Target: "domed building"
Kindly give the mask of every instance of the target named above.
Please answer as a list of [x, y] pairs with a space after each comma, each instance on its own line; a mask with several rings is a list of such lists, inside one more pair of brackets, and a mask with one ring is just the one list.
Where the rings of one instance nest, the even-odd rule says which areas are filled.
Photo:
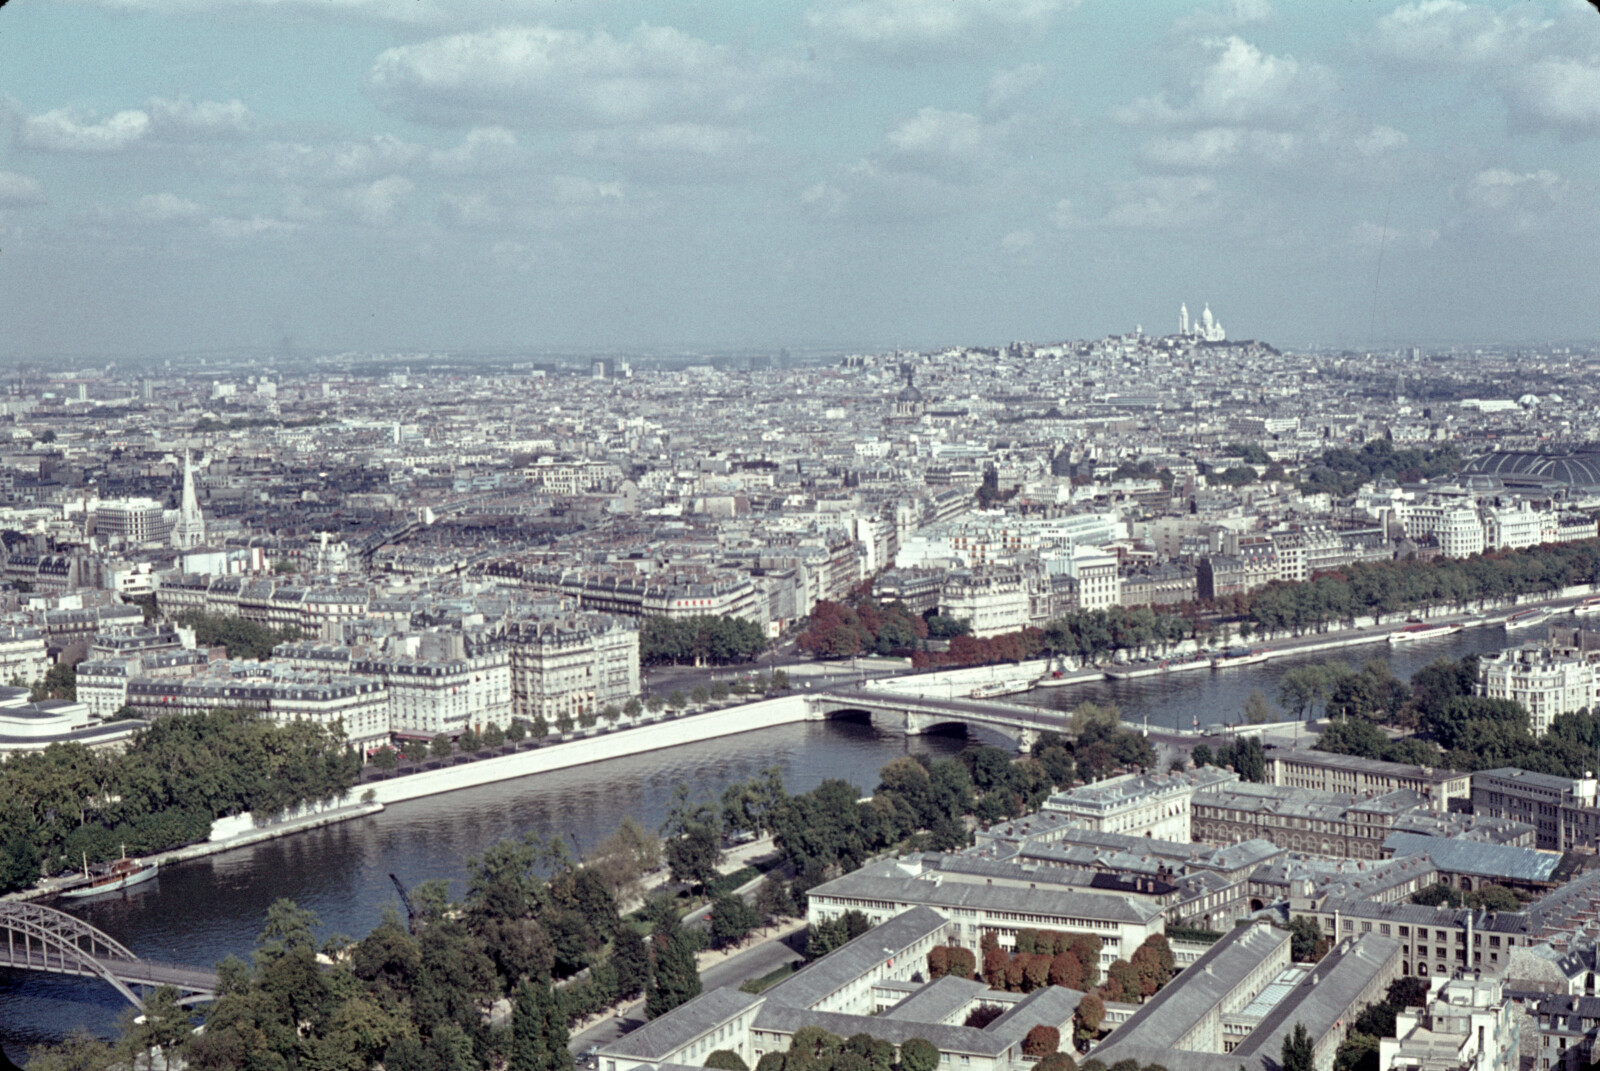
[[913, 383], [913, 372], [909, 369], [903, 369], [907, 384], [896, 396], [893, 407], [893, 414], [896, 418], [907, 419], [916, 419], [921, 417], [926, 409], [923, 394]]

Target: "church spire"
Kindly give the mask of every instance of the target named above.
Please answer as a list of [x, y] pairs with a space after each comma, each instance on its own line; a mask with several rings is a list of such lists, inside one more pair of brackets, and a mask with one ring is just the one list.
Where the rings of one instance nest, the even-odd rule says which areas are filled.
[[184, 462], [184, 476], [179, 521], [173, 532], [174, 544], [182, 550], [202, 546], [205, 540], [204, 518], [199, 506], [194, 484], [194, 475], [190, 452], [186, 447]]

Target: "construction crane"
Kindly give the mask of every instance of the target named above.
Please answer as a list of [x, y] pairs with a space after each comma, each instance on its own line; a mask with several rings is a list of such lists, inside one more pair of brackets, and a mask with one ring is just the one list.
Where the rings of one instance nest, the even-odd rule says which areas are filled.
[[389, 878], [395, 887], [408, 916], [408, 929], [413, 934], [417, 933], [418, 919], [406, 889], [396, 875], [389, 873]]

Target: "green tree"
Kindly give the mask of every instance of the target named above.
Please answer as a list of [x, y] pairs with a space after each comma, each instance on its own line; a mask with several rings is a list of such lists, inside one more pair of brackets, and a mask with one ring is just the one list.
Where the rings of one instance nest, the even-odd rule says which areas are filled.
[[1312, 1040], [1303, 1024], [1297, 1022], [1289, 1035], [1285, 1036], [1282, 1044], [1280, 1064], [1281, 1071], [1315, 1071], [1315, 1054]]
[[902, 1043], [900, 1053], [900, 1065], [903, 1071], [936, 1071], [940, 1063], [940, 1051], [930, 1042], [921, 1038], [911, 1038]]
[[1265, 724], [1274, 720], [1274, 714], [1266, 697], [1260, 689], [1252, 689], [1243, 708], [1244, 721], [1248, 724]]
[[669, 693], [666, 702], [667, 707], [674, 711], [680, 711], [686, 707], [687, 703], [687, 699], [681, 690], [675, 689]]
[[701, 684], [695, 686], [691, 692], [691, 701], [697, 706], [703, 706], [710, 700], [710, 694], [705, 685]]
[[713, 940], [720, 944], [733, 944], [742, 941], [762, 920], [761, 915], [737, 895], [725, 894], [719, 896], [713, 901], [710, 914], [710, 932]]
[[657, 933], [654, 937], [653, 965], [646, 991], [646, 1016], [656, 1018], [700, 994], [702, 988], [690, 937], [678, 926], [674, 925], [664, 932]]
[[485, 728], [482, 737], [482, 742], [485, 747], [496, 750], [502, 747], [506, 739], [506, 734], [496, 723], [490, 722]]
[[749, 1071], [749, 1067], [739, 1055], [731, 1050], [723, 1049], [710, 1052], [701, 1066], [718, 1071]]
[[449, 758], [454, 750], [454, 746], [448, 734], [440, 733], [433, 738], [430, 745], [430, 751], [433, 758], [442, 760]]
[[26, 888], [38, 881], [41, 875], [41, 855], [30, 839], [20, 835], [15, 837], [0, 850], [0, 894]]
[[647, 941], [632, 929], [624, 927], [618, 934], [615, 940], [611, 961], [616, 970], [618, 996], [623, 999], [631, 999], [643, 991], [648, 983], [650, 971], [650, 952]]
[[1074, 1016], [1075, 1032], [1080, 1041], [1097, 1038], [1105, 1013], [1104, 1005], [1100, 996], [1092, 992], [1086, 994], [1080, 1001]]
[[661, 831], [665, 847], [665, 855], [673, 880], [703, 886], [716, 876], [716, 868], [722, 858], [719, 816], [715, 807], [708, 801], [691, 801], [688, 785], [680, 783], [675, 791], [673, 802]]
[[1310, 962], [1319, 957], [1316, 951], [1323, 938], [1317, 918], [1299, 915], [1291, 920], [1289, 926], [1291, 934], [1291, 955], [1295, 962]]
[[1260, 783], [1266, 782], [1265, 756], [1260, 740], [1254, 737], [1239, 740], [1233, 748], [1233, 765], [1242, 780]]
[[623, 707], [623, 712], [630, 720], [637, 719], [644, 708], [638, 698], [629, 698]]
[[385, 771], [394, 771], [398, 765], [398, 756], [392, 747], [386, 745], [377, 749], [371, 756], [371, 762], [377, 769]]
[[506, 730], [505, 736], [507, 741], [513, 744], [517, 744], [523, 741], [526, 737], [527, 731], [522, 721], [513, 718], [511, 723]]

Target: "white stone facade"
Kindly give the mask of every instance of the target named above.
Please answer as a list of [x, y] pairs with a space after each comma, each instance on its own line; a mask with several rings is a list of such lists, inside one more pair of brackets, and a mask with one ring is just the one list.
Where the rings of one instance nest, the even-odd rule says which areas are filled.
[[1576, 653], [1567, 653], [1536, 644], [1505, 650], [1494, 656], [1484, 656], [1479, 663], [1478, 693], [1486, 697], [1519, 702], [1529, 711], [1531, 729], [1537, 737], [1547, 732], [1556, 717], [1584, 709], [1597, 710], [1597, 687], [1600, 683], [1595, 665]]

